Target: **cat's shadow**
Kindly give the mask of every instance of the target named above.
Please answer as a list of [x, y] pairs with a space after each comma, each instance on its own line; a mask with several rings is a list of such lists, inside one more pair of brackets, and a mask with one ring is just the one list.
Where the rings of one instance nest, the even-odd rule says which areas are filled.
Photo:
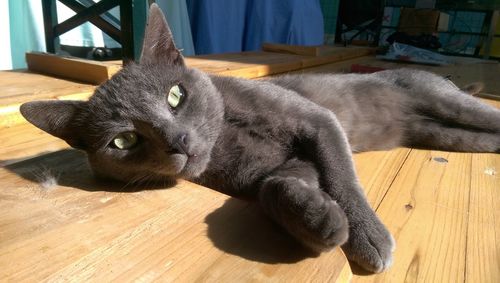
[[[209, 214], [204, 221], [208, 226], [208, 236], [216, 247], [229, 254], [233, 254], [251, 261], [273, 264], [283, 263], [289, 264], [298, 262], [307, 258], [317, 257], [320, 255], [305, 248], [300, 244], [285, 231], [278, 226], [266, 216], [257, 204], [233, 198], [229, 198], [223, 206]], [[358, 276], [370, 276], [375, 273], [366, 270], [353, 261], [348, 261], [352, 273]]]
[[3, 166], [6, 169], [25, 179], [39, 184], [43, 187], [49, 187], [56, 184], [61, 186], [70, 187], [91, 192], [97, 191], [118, 192], [136, 192], [146, 190], [168, 189], [176, 185], [175, 181], [167, 181], [160, 183], [128, 184], [95, 177], [87, 161], [85, 153], [72, 149], [67, 149], [58, 151], [44, 154], [21, 161], [11, 160], [2, 160], [1, 163], [8, 164]]
[[[229, 254], [235, 255], [247, 260], [271, 264], [282, 263], [295, 263], [307, 258], [319, 256], [303, 247], [299, 243], [267, 217], [256, 203], [241, 200], [234, 198], [229, 198], [221, 207], [208, 214], [204, 221], [208, 225], [207, 236], [217, 248]], [[3, 167], [8, 170], [25, 179], [38, 183], [47, 182], [46, 186], [50, 186], [51, 178], [56, 178], [57, 185], [74, 188], [91, 192], [99, 191], [118, 192], [134, 192], [146, 190], [155, 190], [166, 189], [175, 186], [175, 182], [137, 185], [125, 184], [96, 178], [91, 171], [84, 153], [73, 149], [67, 149], [59, 151], [40, 155], [23, 161], [13, 160], [0, 160]], [[350, 262], [351, 268], [356, 275], [370, 275], [354, 263]]]
[[273, 264], [280, 263], [295, 263], [304, 259], [318, 256], [318, 254], [310, 251], [303, 247], [283, 230], [274, 223], [265, 215], [257, 204], [233, 198], [229, 198], [223, 206], [212, 212], [206, 217], [205, 222], [208, 226], [207, 234], [215, 246], [226, 253], [236, 255], [251, 261]]
[[[273, 223], [261, 210], [255, 203], [229, 198], [221, 207], [209, 213], [205, 219], [208, 229], [207, 236], [217, 248], [227, 253], [252, 261], [274, 264], [275, 263], [294, 263], [309, 257], [314, 257], [318, 255], [312, 253], [301, 246], [290, 236]], [[54, 176], [58, 186], [64, 186], [91, 192], [99, 191], [118, 192], [135, 192], [145, 190], [167, 189], [175, 185], [175, 183], [161, 184], [127, 185], [120, 183], [99, 179], [94, 176], [87, 161], [85, 153], [71, 149], [59, 151], [40, 155], [23, 161], [10, 160], [1, 160], [1, 164], [12, 163], [3, 167], [23, 178], [42, 185], [50, 186], [51, 180]]]

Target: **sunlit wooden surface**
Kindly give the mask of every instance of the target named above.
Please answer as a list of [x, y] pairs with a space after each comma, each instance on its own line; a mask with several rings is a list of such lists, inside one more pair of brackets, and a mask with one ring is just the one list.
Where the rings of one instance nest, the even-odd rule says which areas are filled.
[[[500, 155], [457, 153], [403, 149], [355, 155], [356, 167], [370, 203], [395, 237], [397, 242], [393, 268], [379, 275], [368, 275], [354, 265], [348, 263], [339, 249], [317, 257], [304, 250], [265, 217], [256, 205], [230, 198], [215, 191], [183, 181], [172, 187], [150, 186], [138, 190], [95, 180], [89, 170], [82, 153], [68, 149], [64, 143], [26, 124], [0, 127], [0, 280], [13, 282], [50, 280], [55, 281], [148, 281], [274, 282], [344, 282], [350, 280], [357, 282], [500, 282]], [[300, 72], [344, 71], [353, 63], [378, 64], [371, 57], [304, 70]], [[48, 90], [58, 85], [49, 80], [36, 86], [43, 92], [44, 83]], [[489, 71], [469, 71], [469, 74], [487, 73], [485, 81], [488, 89]], [[74, 93], [83, 92], [77, 84]], [[381, 62], [382, 67], [394, 64]], [[500, 103], [489, 101], [498, 107]]]

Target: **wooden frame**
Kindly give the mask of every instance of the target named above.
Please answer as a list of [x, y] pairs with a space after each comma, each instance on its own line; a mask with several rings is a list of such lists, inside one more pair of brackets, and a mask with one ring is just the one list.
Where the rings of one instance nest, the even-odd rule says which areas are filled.
[[[47, 51], [54, 54], [59, 47], [58, 37], [76, 27], [88, 21], [93, 24], [122, 45], [122, 51], [124, 64], [129, 61], [138, 59], [140, 54], [147, 14], [146, 0], [103, 0], [96, 3], [90, 0], [84, 0], [80, 1], [72, 0], [58, 0], [62, 3], [77, 13], [77, 14], [63, 22], [59, 23], [57, 22], [56, 0], [42, 0], [46, 46]], [[120, 22], [106, 11], [117, 6], [120, 8]]]

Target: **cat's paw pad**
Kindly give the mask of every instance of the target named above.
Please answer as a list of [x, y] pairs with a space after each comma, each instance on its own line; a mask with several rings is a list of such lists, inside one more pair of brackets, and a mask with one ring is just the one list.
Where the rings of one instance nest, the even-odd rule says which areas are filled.
[[376, 226], [371, 223], [365, 226], [355, 227], [351, 227], [350, 234], [348, 242], [344, 245], [342, 247], [348, 259], [354, 261], [366, 270], [376, 273], [382, 272], [388, 269], [392, 264], [392, 254], [395, 249], [395, 242], [393, 237], [381, 223], [376, 223]]

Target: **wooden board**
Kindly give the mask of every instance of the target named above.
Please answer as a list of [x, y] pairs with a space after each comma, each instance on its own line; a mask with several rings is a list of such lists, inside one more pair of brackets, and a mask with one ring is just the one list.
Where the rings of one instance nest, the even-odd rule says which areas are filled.
[[[397, 244], [393, 267], [381, 275], [366, 277], [356, 277], [355, 282], [371, 281], [390, 282], [464, 282], [465, 257], [467, 225], [466, 213], [468, 208], [467, 200], [468, 194], [467, 186], [470, 182], [470, 154], [463, 155], [435, 152], [412, 150], [408, 158], [378, 209], [377, 213], [395, 237]], [[434, 160], [435, 157], [446, 158], [449, 163], [441, 163]]]
[[[188, 66], [197, 68], [209, 73], [248, 78], [255, 78], [318, 65], [369, 55], [374, 53], [374, 49], [358, 47], [326, 47], [321, 50], [327, 50], [320, 54], [312, 56], [287, 54], [270, 52], [261, 52], [257, 51], [236, 53], [215, 54], [209, 55], [186, 57], [186, 62]], [[121, 69], [121, 61], [113, 61], [101, 62], [70, 57], [63, 57], [46, 53], [27, 53], [26, 57], [29, 69], [33, 71], [76, 80], [94, 84], [100, 84], [109, 78]]]
[[465, 279], [469, 282], [496, 282], [500, 281], [500, 199], [499, 195], [500, 183], [500, 159], [498, 155], [484, 154], [472, 155], [470, 192], [469, 199], [469, 209], [467, 217], [467, 234], [465, 266]]
[[[148, 186], [146, 190], [126, 192], [131, 188], [120, 184], [98, 181], [92, 176], [83, 153], [68, 149], [59, 140], [44, 133], [32, 135], [33, 129], [20, 125], [7, 129], [0, 133], [7, 147], [0, 155], [4, 161], [0, 170], [0, 216], [0, 278], [12, 282], [49, 280], [98, 281], [196, 281], [223, 282], [234, 281], [262, 281], [281, 282], [313, 280], [323, 282], [346, 282], [352, 276], [340, 249], [316, 257], [302, 248], [267, 218], [256, 205], [233, 198], [182, 180], [173, 188]], [[18, 159], [4, 160], [14, 154]], [[50, 176], [56, 176], [57, 183], [53, 182]], [[26, 152], [15, 152], [22, 147]]]
[[104, 62], [81, 59], [73, 57], [67, 57], [56, 55], [49, 53], [30, 52], [26, 54], [26, 60], [29, 70], [36, 72], [52, 75], [68, 79], [76, 80], [94, 84], [99, 84], [105, 81], [122, 68], [121, 64], [115, 61], [109, 62]]
[[[183, 181], [171, 189], [158, 188], [136, 192], [112, 192], [117, 186], [94, 181], [81, 153], [66, 150], [67, 144], [25, 124], [0, 129], [0, 262], [0, 278], [9, 281], [73, 280], [116, 281], [207, 281], [336, 282], [347, 282], [354, 272], [353, 281], [388, 282], [500, 282], [499, 258], [500, 200], [497, 196], [500, 185], [500, 155], [486, 154], [464, 154], [404, 149], [355, 155], [356, 169], [369, 200], [397, 240], [394, 267], [381, 275], [363, 275], [353, 266], [352, 271], [339, 250], [314, 258], [298, 249], [291, 239], [278, 229], [253, 205]], [[307, 69], [299, 72], [344, 72], [354, 63], [388, 67], [402, 65], [363, 58]], [[486, 78], [486, 85], [496, 85], [495, 65], [474, 65], [456, 73], [469, 82], [472, 76]], [[49, 171], [60, 178], [57, 185], [42, 181]], [[214, 67], [204, 60], [192, 63]], [[448, 162], [438, 162], [435, 157], [445, 158]]]
[[95, 86], [87, 84], [60, 79], [41, 74], [31, 73], [24, 70], [18, 71], [0, 71], [0, 127], [7, 127], [26, 122], [19, 112], [19, 107], [22, 103], [35, 100], [52, 99], [86, 99], [93, 93]]
[[[313, 56], [322, 56], [335, 54], [339, 52], [339, 49], [353, 49], [360, 48], [364, 49], [365, 48], [354, 46], [344, 47], [325, 45], [314, 46], [294, 45], [283, 44], [271, 43], [265, 43], [261, 46], [263, 51], [273, 52], [294, 54], [298, 55]], [[374, 48], [372, 53], [374, 54], [376, 48]]]

